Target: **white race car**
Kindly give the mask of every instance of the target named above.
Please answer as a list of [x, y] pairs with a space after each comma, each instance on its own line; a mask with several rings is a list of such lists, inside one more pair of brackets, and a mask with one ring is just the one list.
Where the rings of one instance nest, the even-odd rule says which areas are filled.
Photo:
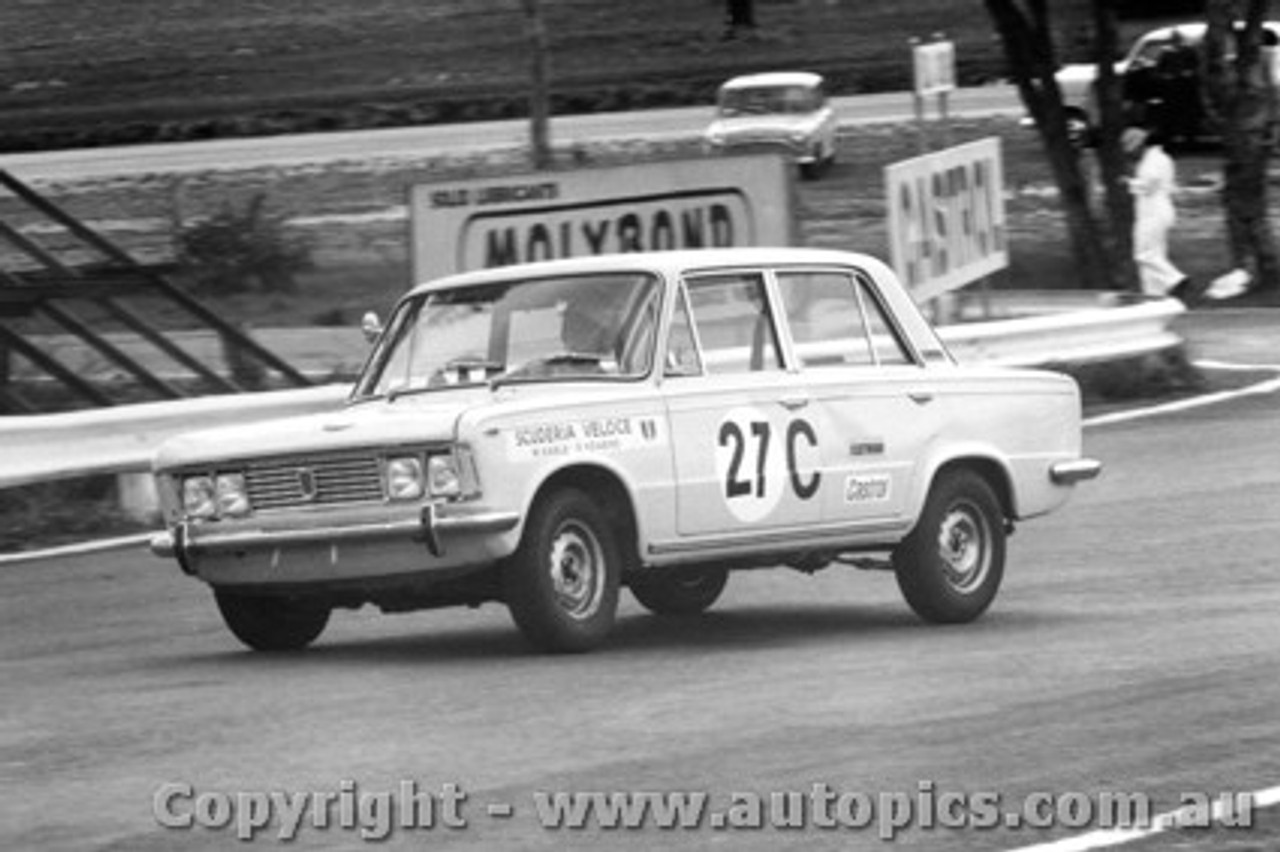
[[334, 608], [373, 604], [387, 611], [504, 601], [529, 641], [547, 651], [579, 651], [601, 644], [612, 626], [621, 586], [654, 612], [692, 614], [711, 606], [734, 569], [786, 565], [808, 573], [835, 563], [891, 569], [912, 609], [929, 622], [966, 622], [979, 616], [994, 599], [1004, 570], [1006, 536], [1015, 522], [1052, 511], [1101, 466], [1081, 455], [1080, 400], [1076, 383], [1059, 373], [958, 366], [886, 265], [866, 255], [814, 249], [758, 248], [608, 255], [464, 273], [420, 285], [397, 305], [345, 407], [331, 413], [186, 434], [164, 443], [153, 462], [168, 528], [151, 547], [211, 586], [228, 627], [256, 650], [298, 649], [320, 636]]

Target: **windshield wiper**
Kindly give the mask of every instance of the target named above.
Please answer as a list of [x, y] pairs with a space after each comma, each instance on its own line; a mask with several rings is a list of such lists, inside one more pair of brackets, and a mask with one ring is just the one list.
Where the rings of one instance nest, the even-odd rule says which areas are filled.
[[602, 374], [597, 372], [587, 373], [568, 373], [540, 372], [541, 368], [561, 366], [584, 366], [598, 368], [607, 356], [602, 354], [576, 351], [565, 351], [533, 359], [491, 380], [491, 387], [497, 388], [507, 384], [564, 379], [578, 379]]
[[605, 356], [601, 354], [576, 351], [564, 351], [540, 358], [530, 363], [539, 363], [551, 365], [564, 364], [599, 364], [604, 360]]
[[[505, 365], [499, 362], [484, 358], [464, 356], [452, 359], [436, 370], [432, 378], [427, 384], [414, 387], [405, 387], [391, 391], [387, 395], [388, 402], [394, 402], [399, 396], [484, 384], [490, 372], [501, 371]], [[473, 381], [469, 378], [465, 381], [460, 380], [451, 382], [443, 378], [448, 372], [469, 373], [473, 370], [483, 371], [484, 377], [479, 381]]]
[[416, 387], [403, 387], [391, 390], [386, 395], [386, 401], [390, 404], [396, 402], [400, 397], [419, 394], [442, 389], [447, 386], [432, 387], [428, 386], [418, 386]]

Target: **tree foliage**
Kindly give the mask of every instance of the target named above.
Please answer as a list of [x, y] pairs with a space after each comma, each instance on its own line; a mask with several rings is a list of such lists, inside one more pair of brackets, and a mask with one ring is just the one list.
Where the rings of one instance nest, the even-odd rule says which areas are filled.
[[531, 79], [530, 94], [530, 133], [532, 158], [535, 168], [545, 169], [550, 167], [552, 159], [549, 125], [550, 118], [549, 39], [539, 0], [522, 0], [522, 7], [525, 14], [531, 55], [530, 74]]
[[1105, 213], [1100, 214], [1092, 208], [1091, 188], [1082, 168], [1081, 153], [1070, 137], [1062, 95], [1054, 75], [1058, 69], [1048, 0], [983, 0], [999, 34], [1020, 96], [1039, 132], [1062, 202], [1070, 241], [1080, 266], [1083, 287], [1095, 289], [1133, 288], [1137, 279], [1128, 249], [1132, 209], [1121, 179], [1125, 168], [1118, 141], [1121, 109], [1117, 82], [1111, 65], [1116, 39], [1113, 13], [1105, 0], [1090, 0], [1095, 32], [1095, 54], [1101, 67], [1098, 89], [1103, 120], [1099, 151], [1106, 196]]
[[265, 193], [256, 193], [242, 211], [226, 204], [211, 218], [189, 226], [180, 226], [176, 238], [176, 254], [179, 265], [193, 281], [197, 292], [224, 294], [252, 291], [256, 289], [262, 292], [294, 292], [296, 288], [295, 274], [312, 266], [310, 247], [296, 236], [289, 233], [282, 216], [269, 211]]
[[1271, 74], [1271, 54], [1278, 47], [1263, 45], [1263, 22], [1268, 8], [1268, 0], [1208, 0], [1204, 63], [1205, 95], [1213, 122], [1220, 127], [1224, 150], [1223, 200], [1230, 256], [1235, 267], [1250, 271], [1257, 289], [1274, 293], [1280, 290], [1280, 262], [1268, 218], [1267, 184], [1269, 152], [1275, 143], [1277, 112], [1275, 82]]

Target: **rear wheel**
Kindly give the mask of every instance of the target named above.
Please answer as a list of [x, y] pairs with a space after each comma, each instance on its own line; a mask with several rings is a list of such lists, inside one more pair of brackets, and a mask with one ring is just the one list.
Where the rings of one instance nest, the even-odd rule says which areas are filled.
[[943, 472], [931, 490], [916, 528], [899, 546], [894, 555], [897, 582], [909, 605], [922, 618], [933, 623], [962, 623], [974, 620], [986, 610], [994, 599], [1002, 579], [1006, 548], [1004, 516], [995, 493], [985, 479], [968, 469]]
[[613, 626], [617, 608], [621, 570], [621, 559], [613, 530], [596, 502], [578, 489], [564, 489], [538, 502], [530, 516], [520, 546], [503, 568], [504, 596], [513, 618], [525, 637], [538, 649], [551, 652], [580, 652], [590, 650], [601, 644]]
[[707, 567], [679, 567], [650, 569], [637, 572], [629, 581], [629, 588], [638, 602], [655, 614], [677, 616], [693, 615], [703, 612], [715, 603], [727, 585], [728, 571], [724, 568], [711, 566]]
[[215, 590], [215, 600], [225, 623], [232, 633], [243, 643], [254, 650], [268, 652], [298, 650], [312, 643], [324, 631], [330, 616], [330, 608], [324, 604], [295, 598], [247, 595], [219, 590]]

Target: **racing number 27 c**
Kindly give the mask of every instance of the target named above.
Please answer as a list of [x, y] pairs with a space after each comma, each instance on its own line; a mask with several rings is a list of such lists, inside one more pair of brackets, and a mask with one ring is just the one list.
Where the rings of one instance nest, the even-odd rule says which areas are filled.
[[[721, 447], [730, 447], [731, 453], [725, 484], [725, 497], [729, 499], [746, 496], [765, 497], [767, 484], [766, 469], [772, 431], [771, 422], [753, 419], [746, 424], [750, 435], [744, 433], [742, 425], [732, 419], [721, 424], [717, 440]], [[811, 424], [805, 419], [794, 419], [788, 425], [786, 431], [786, 454], [787, 470], [792, 489], [800, 499], [807, 500], [813, 497], [820, 484], [821, 474], [815, 470], [806, 478], [797, 468], [797, 442], [803, 438], [812, 448], [817, 446], [817, 436]], [[749, 463], [748, 454], [753, 454], [754, 458]]]

